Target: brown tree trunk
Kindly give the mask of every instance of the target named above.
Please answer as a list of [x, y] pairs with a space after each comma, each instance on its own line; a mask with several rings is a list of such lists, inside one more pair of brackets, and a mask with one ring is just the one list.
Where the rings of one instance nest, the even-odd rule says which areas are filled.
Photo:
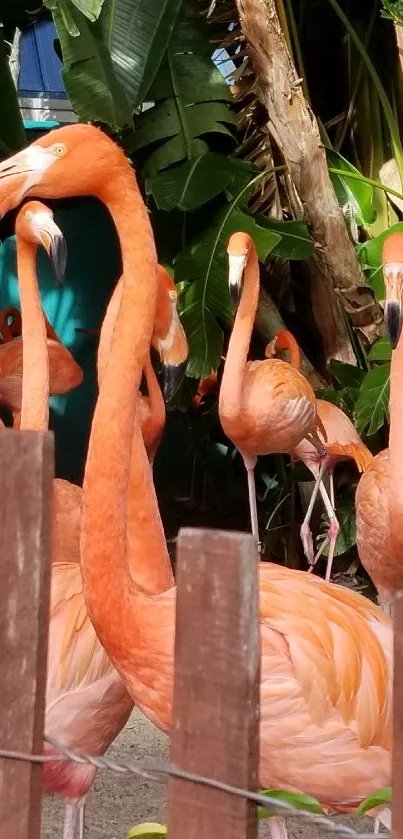
[[341, 210], [338, 205], [328, 172], [325, 151], [322, 144], [316, 120], [303, 95], [297, 73], [287, 48], [276, 10], [275, 0], [236, 0], [242, 27], [259, 84], [261, 100], [267, 111], [272, 132], [286, 161], [299, 201], [301, 218], [306, 222], [315, 243], [315, 253], [308, 263], [313, 314], [317, 328], [322, 340], [326, 364], [332, 357], [355, 365], [356, 361], [346, 324], [342, 301], [352, 318], [372, 342], [377, 336], [377, 326], [382, 320], [382, 315], [363, 279]]

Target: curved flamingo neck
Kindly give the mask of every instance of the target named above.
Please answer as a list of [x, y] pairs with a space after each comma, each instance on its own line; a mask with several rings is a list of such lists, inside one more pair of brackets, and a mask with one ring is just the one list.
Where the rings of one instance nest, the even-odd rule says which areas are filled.
[[244, 275], [243, 289], [229, 343], [222, 379], [219, 397], [219, 410], [227, 419], [236, 418], [241, 410], [241, 404], [244, 370], [247, 359], [259, 297], [259, 264], [256, 250], [252, 242], [251, 243]]
[[23, 362], [22, 391], [22, 399], [20, 423], [20, 429], [47, 432], [49, 420], [49, 359], [46, 338], [46, 329], [39, 291], [36, 270], [36, 256], [37, 246], [17, 236], [17, 259], [18, 277], [22, 322]]
[[[119, 672], [131, 682], [136, 659], [144, 647], [147, 622], [141, 615], [147, 612], [148, 600], [137, 587], [143, 583], [145, 587], [150, 580], [149, 563], [158, 573], [158, 566], [165, 564], [166, 544], [150, 469], [136, 413], [141, 375], [150, 344], [155, 311], [157, 288], [157, 261], [153, 236], [147, 213], [137, 187], [134, 174], [129, 164], [122, 160], [118, 172], [115, 166], [113, 181], [97, 195], [108, 207], [117, 228], [121, 245], [123, 264], [122, 298], [114, 329], [109, 359], [100, 388], [94, 415], [84, 478], [81, 547], [82, 568], [85, 598], [89, 614], [100, 640]], [[131, 539], [127, 535], [128, 518], [132, 522]], [[128, 502], [129, 481], [133, 506]]]
[[389, 449], [390, 453], [389, 462], [390, 475], [389, 494], [389, 526], [390, 532], [391, 554], [395, 561], [403, 561], [403, 336], [401, 336], [397, 348], [392, 353], [390, 383], [390, 420]]
[[300, 369], [301, 359], [301, 355], [299, 346], [294, 336], [287, 330], [282, 330], [278, 334], [276, 340], [276, 350], [288, 350], [290, 354], [290, 365], [297, 369]]

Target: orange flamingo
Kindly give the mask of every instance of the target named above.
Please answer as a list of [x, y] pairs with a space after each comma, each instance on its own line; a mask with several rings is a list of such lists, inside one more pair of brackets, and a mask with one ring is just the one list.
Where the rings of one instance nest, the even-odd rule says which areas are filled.
[[389, 235], [384, 241], [382, 253], [383, 272], [386, 290], [385, 325], [393, 348], [391, 364], [390, 387], [390, 422], [389, 449], [382, 451], [374, 458], [371, 466], [363, 475], [358, 486], [356, 496], [357, 545], [361, 562], [375, 583], [380, 604], [387, 614], [393, 615], [393, 599], [395, 591], [403, 587], [403, 549], [401, 528], [403, 507], [403, 492], [401, 463], [403, 407], [403, 394], [401, 384], [403, 369], [403, 341], [401, 335], [402, 314], [401, 309], [403, 274], [403, 233], [396, 232]]
[[[153, 333], [151, 344], [164, 359], [164, 396], [167, 403], [173, 398], [183, 378], [188, 356], [188, 343], [177, 312], [177, 293], [175, 284], [167, 270], [159, 264], [157, 270], [158, 290]], [[148, 352], [144, 367], [144, 372], [148, 393], [147, 397], [139, 392], [138, 409], [138, 416], [148, 457], [152, 466], [163, 434], [166, 418], [165, 402]], [[118, 282], [108, 305], [101, 332], [98, 350], [98, 384], [100, 385], [104, 376], [109, 357], [114, 325], [121, 304], [122, 288], [122, 277]], [[99, 330], [81, 328], [77, 331], [98, 334]], [[165, 326], [170, 323], [168, 331]]]
[[[71, 746], [76, 746], [103, 753], [126, 723], [134, 704], [119, 676], [100, 645], [86, 613], [80, 567], [81, 488], [61, 479], [54, 479], [53, 551], [46, 712], [46, 734]], [[46, 227], [55, 236], [63, 235], [53, 221], [51, 211], [38, 202], [30, 202], [21, 209], [16, 222], [17, 240], [18, 274], [22, 312], [22, 327], [23, 363], [21, 429], [47, 430], [49, 385], [48, 362], [51, 370], [52, 356], [48, 360], [43, 311], [41, 307], [35, 269], [35, 257], [38, 244], [38, 214], [43, 225], [47, 214]], [[95, 772], [92, 768], [48, 763], [43, 768], [44, 791], [48, 794], [62, 794], [66, 799], [64, 839], [72, 839], [78, 829], [83, 836], [84, 822], [83, 798], [92, 784]], [[157, 331], [154, 340], [163, 344], [167, 334], [171, 332], [171, 353], [176, 351], [176, 332], [172, 332], [173, 316], [169, 306], [160, 303], [161, 315], [155, 326]], [[173, 582], [172, 571], [168, 560], [155, 568], [154, 585], [157, 592]], [[46, 753], [51, 754], [52, 748], [45, 746]], [[178, 330], [180, 343], [183, 334]], [[30, 369], [32, 359], [36, 365]]]
[[[77, 194], [94, 194], [107, 205], [118, 229], [122, 251], [124, 274], [121, 305], [118, 313], [109, 359], [95, 409], [84, 480], [81, 543], [81, 557], [86, 605], [97, 635], [121, 675], [134, 701], [155, 724], [169, 732], [171, 720], [176, 587], [172, 586], [153, 596], [135, 583], [140, 572], [145, 583], [160, 562], [164, 566], [166, 549], [155, 491], [136, 413], [139, 385], [152, 334], [157, 289], [155, 248], [149, 220], [130, 166], [122, 151], [95, 127], [77, 124], [52, 131], [0, 166], [0, 206], [10, 207], [30, 190], [55, 198]], [[265, 563], [260, 566], [260, 602], [262, 647], [260, 784], [300, 791], [313, 795], [333, 811], [347, 812], [371, 792], [390, 783], [392, 626], [380, 609], [358, 594], [299, 572]], [[127, 500], [129, 490], [137, 500], [132, 517], [133, 549], [128, 551], [127, 526]], [[129, 458], [137, 467], [130, 471]], [[136, 236], [131, 235], [135, 218]], [[119, 424], [115, 419], [119, 404]]]
[[[339, 530], [339, 525], [335, 513], [334, 470], [338, 462], [352, 458], [361, 473], [372, 464], [373, 455], [362, 441], [352, 423], [343, 411], [337, 406], [319, 398], [316, 403], [318, 417], [320, 421], [318, 435], [326, 447], [326, 457], [320, 457], [315, 447], [308, 440], [302, 440], [291, 453], [292, 460], [301, 460], [314, 476], [315, 485], [302, 527], [304, 531], [303, 539], [311, 539], [309, 525], [318, 492], [320, 492], [330, 521], [330, 526], [327, 535], [315, 557], [310, 569], [312, 570], [328, 542], [329, 550], [326, 571], [326, 580], [330, 580], [335, 547]], [[293, 335], [288, 330], [281, 330], [267, 346], [265, 354], [269, 358], [277, 351], [290, 350], [290, 364], [299, 369], [300, 365], [300, 349]], [[330, 498], [323, 483], [324, 474], [327, 469], [329, 476]]]
[[199, 380], [198, 388], [194, 397], [193, 398], [193, 406], [198, 407], [202, 404], [205, 397], [212, 393], [216, 392], [218, 386], [217, 375], [217, 371], [215, 371], [207, 377]]
[[[317, 435], [317, 415], [315, 395], [308, 381], [297, 369], [278, 359], [246, 362], [258, 302], [259, 288], [259, 273], [257, 252], [250, 236], [244, 233], [234, 233], [228, 242], [229, 268], [229, 283], [231, 294], [238, 300], [243, 277], [243, 289], [228, 348], [219, 397], [219, 415], [223, 430], [241, 454], [247, 471], [249, 502], [253, 536], [259, 541], [254, 472], [258, 455], [273, 453], [291, 453], [304, 437], [311, 441], [321, 456], [327, 452]], [[309, 561], [313, 561], [312, 540], [304, 539], [304, 548]]]

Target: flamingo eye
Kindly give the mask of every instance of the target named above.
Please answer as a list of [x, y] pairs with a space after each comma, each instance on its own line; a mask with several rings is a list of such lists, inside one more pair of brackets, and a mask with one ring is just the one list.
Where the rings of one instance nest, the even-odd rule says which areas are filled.
[[25, 212], [25, 217], [27, 221], [31, 221], [33, 217], [32, 211], [29, 210]]
[[169, 290], [169, 296], [172, 301], [175, 302], [177, 301], [177, 293], [175, 290], [171, 290], [170, 292]]
[[52, 149], [53, 153], [57, 156], [60, 157], [65, 155], [67, 151], [67, 149], [65, 145], [60, 143], [53, 146]]

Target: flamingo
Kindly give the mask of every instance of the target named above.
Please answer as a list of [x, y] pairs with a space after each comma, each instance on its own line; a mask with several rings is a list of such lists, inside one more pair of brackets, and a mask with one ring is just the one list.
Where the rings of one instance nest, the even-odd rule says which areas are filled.
[[385, 239], [382, 251], [382, 263], [386, 290], [385, 325], [393, 348], [391, 364], [390, 387], [390, 423], [389, 448], [378, 453], [374, 458], [370, 468], [364, 473], [357, 487], [356, 498], [357, 546], [361, 562], [371, 577], [377, 589], [379, 602], [386, 614], [393, 615], [393, 599], [395, 591], [403, 587], [403, 549], [401, 528], [403, 504], [401, 451], [402, 447], [403, 395], [401, 384], [403, 369], [403, 342], [401, 334], [402, 315], [401, 308], [403, 273], [403, 234], [395, 231]]
[[[0, 166], [0, 208], [10, 207], [30, 191], [49, 197], [94, 194], [108, 206], [120, 237], [124, 270], [122, 296], [107, 366], [95, 408], [84, 480], [81, 537], [81, 560], [86, 606], [100, 641], [122, 677], [133, 700], [153, 723], [169, 733], [171, 720], [176, 586], [172, 585], [152, 595], [136, 581], [140, 571], [146, 583], [159, 563], [164, 565], [166, 548], [152, 477], [136, 413], [140, 380], [151, 338], [157, 290], [155, 247], [150, 223], [130, 166], [122, 151], [94, 126], [76, 124], [52, 131]], [[260, 781], [262, 786], [290, 789], [313, 795], [332, 811], [349, 812], [368, 794], [390, 783], [392, 626], [380, 609], [361, 595], [300, 572], [266, 563], [260, 565], [260, 626], [262, 646], [260, 749]], [[132, 495], [137, 499], [132, 518], [133, 544], [128, 551], [127, 524], [128, 481]], [[137, 236], [131, 235], [135, 219]], [[119, 404], [119, 424], [115, 419]]]
[[[231, 294], [238, 300], [243, 276], [244, 285], [228, 348], [219, 396], [219, 416], [223, 430], [241, 454], [247, 471], [249, 502], [253, 536], [259, 542], [254, 471], [258, 455], [273, 453], [291, 453], [303, 438], [309, 439], [322, 457], [327, 452], [317, 434], [317, 412], [315, 395], [308, 381], [297, 369], [278, 359], [246, 362], [258, 302], [259, 288], [259, 272], [257, 252], [251, 237], [244, 233], [235, 233], [230, 238], [227, 249], [230, 260], [230, 272], [229, 285]], [[312, 545], [305, 539], [304, 548], [309, 560], [313, 558]]]
[[[54, 507], [50, 619], [45, 727], [46, 735], [63, 742], [72, 748], [79, 747], [102, 754], [125, 725], [133, 707], [133, 702], [118, 674], [109, 661], [97, 638], [85, 608], [80, 567], [81, 488], [64, 480], [54, 479]], [[61, 237], [61, 232], [55, 224], [50, 210], [38, 202], [29, 202], [20, 210], [16, 221], [18, 272], [22, 313], [23, 367], [21, 429], [47, 430], [49, 380], [47, 372], [48, 361], [44, 320], [35, 271], [35, 258], [39, 240], [39, 226], [46, 227], [49, 235]], [[84, 801], [95, 774], [95, 769], [49, 762], [44, 766], [43, 779], [45, 794], [61, 794], [66, 800], [63, 839], [74, 839], [78, 830], [81, 839], [84, 828]], [[176, 332], [183, 344], [182, 328], [172, 331], [171, 321], [175, 320], [169, 305], [163, 308], [163, 315], [155, 328], [159, 330], [153, 340], [163, 344], [167, 334], [171, 332], [171, 353], [176, 351]], [[173, 580], [169, 560], [155, 569], [154, 585], [158, 591]], [[45, 744], [45, 752], [51, 755], [54, 750]]]
[[[149, 460], [152, 466], [163, 434], [166, 418], [165, 399], [168, 403], [173, 397], [184, 374], [188, 353], [188, 346], [185, 333], [180, 324], [177, 308], [177, 293], [175, 284], [168, 272], [162, 265], [157, 265], [158, 290], [153, 333], [151, 344], [165, 359], [164, 370], [164, 399], [151, 360], [150, 353], [147, 354], [143, 370], [149, 395], [145, 396], [139, 391], [138, 397], [138, 416], [145, 446]], [[110, 351], [114, 324], [120, 307], [122, 291], [122, 278], [120, 278], [109, 302], [103, 323], [98, 350], [98, 384], [101, 384], [106, 368]], [[99, 333], [98, 329], [81, 328], [77, 331], [95, 334]], [[166, 324], [170, 325], [167, 332]]]
[[[319, 421], [319, 437], [326, 447], [326, 454], [323, 458], [319, 456], [316, 448], [307, 440], [300, 441], [291, 454], [292, 460], [301, 460], [314, 476], [315, 485], [301, 529], [301, 538], [306, 543], [312, 539], [309, 524], [318, 490], [321, 494], [330, 523], [326, 538], [322, 544], [310, 568], [312, 570], [323, 551], [325, 546], [329, 543], [329, 549], [325, 580], [330, 581], [335, 547], [340, 527], [335, 514], [334, 470], [338, 462], [352, 458], [361, 472], [369, 468], [373, 460], [373, 455], [365, 445], [347, 415], [337, 406], [325, 400], [317, 399], [316, 404]], [[290, 364], [299, 369], [300, 365], [300, 349], [293, 335], [287, 330], [281, 330], [267, 346], [265, 351], [266, 357], [271, 357], [275, 351], [290, 350]], [[329, 476], [330, 498], [323, 483], [323, 476], [327, 469]]]

